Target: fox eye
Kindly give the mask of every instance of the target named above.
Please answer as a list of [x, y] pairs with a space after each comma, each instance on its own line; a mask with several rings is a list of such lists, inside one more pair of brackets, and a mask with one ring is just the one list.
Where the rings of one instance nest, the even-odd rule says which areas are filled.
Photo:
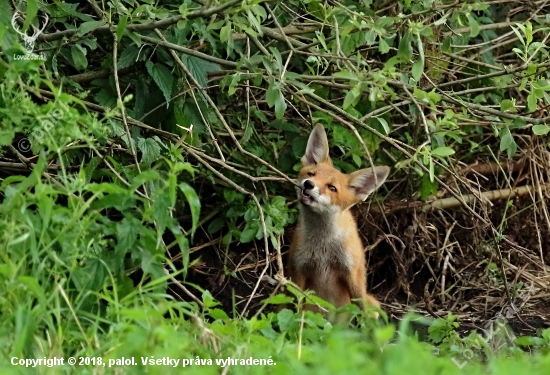
[[315, 173], [313, 172], [309, 172], [306, 174], [310, 177], [316, 176], [315, 175]]
[[336, 187], [332, 185], [328, 185], [329, 190], [331, 190], [333, 192], [337, 192], [337, 191]]

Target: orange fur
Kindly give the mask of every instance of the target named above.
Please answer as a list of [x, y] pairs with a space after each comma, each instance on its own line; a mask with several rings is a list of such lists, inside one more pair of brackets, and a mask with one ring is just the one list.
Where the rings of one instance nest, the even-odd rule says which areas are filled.
[[322, 125], [316, 125], [309, 137], [305, 154], [302, 158], [302, 168], [299, 173], [298, 182], [301, 188], [297, 188], [300, 211], [298, 222], [290, 248], [288, 272], [292, 281], [303, 290], [314, 290], [317, 295], [338, 307], [351, 303], [353, 299], [359, 299], [358, 305], [364, 309], [364, 301], [369, 304], [379, 306], [378, 301], [366, 292], [366, 272], [364, 250], [358, 231], [357, 225], [350, 211], [351, 207], [363, 200], [386, 180], [391, 168], [385, 166], [363, 169], [347, 175], [335, 169], [329, 156], [329, 148], [326, 134]]

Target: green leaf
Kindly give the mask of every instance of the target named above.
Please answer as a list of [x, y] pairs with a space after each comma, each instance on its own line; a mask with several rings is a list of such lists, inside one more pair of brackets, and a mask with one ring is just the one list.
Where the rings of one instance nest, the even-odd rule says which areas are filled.
[[446, 23], [448, 19], [447, 16], [444, 16], [442, 17], [438, 20], [433, 23], [434, 26], [440, 26]]
[[470, 32], [470, 37], [473, 38], [479, 35], [480, 29], [479, 25], [475, 18], [473, 17], [471, 13], [470, 12], [467, 16], [468, 22], [469, 20]]
[[360, 87], [359, 83], [352, 88], [352, 89], [348, 91], [345, 97], [343, 104], [343, 109], [345, 110], [351, 106], [353, 107], [358, 102], [361, 95]]
[[0, 131], [0, 146], [4, 146], [9, 145], [11, 144], [15, 135], [15, 130], [13, 129], [3, 129], [1, 130]]
[[[154, 63], [149, 60], [146, 63], [146, 67], [149, 74], [153, 79], [162, 92], [166, 101], [169, 101], [171, 97], [172, 85], [175, 80], [170, 71], [167, 67], [160, 63]], [[167, 103], [168, 108], [169, 103]]]
[[28, 0], [25, 15], [25, 19], [22, 31], [26, 32], [31, 24], [31, 23], [35, 18], [37, 16], [38, 10], [38, 4], [36, 0]]
[[282, 294], [279, 294], [272, 296], [260, 302], [263, 304], [282, 304], [291, 303], [293, 300], [293, 298], [289, 296]]
[[188, 239], [184, 234], [180, 233], [174, 233], [174, 230], [172, 230], [176, 238], [176, 240], [181, 251], [182, 257], [182, 262], [183, 268], [185, 271], [188, 269], [189, 263], [189, 253], [190, 255], [189, 243]]
[[420, 79], [422, 75], [424, 67], [424, 63], [422, 59], [418, 59], [413, 65], [411, 73], [416, 82], [418, 82]]
[[88, 62], [86, 56], [86, 51], [83, 47], [78, 44], [71, 46], [71, 54], [73, 61], [74, 67], [78, 70], [83, 70], [87, 68], [88, 64]]
[[224, 227], [225, 223], [225, 218], [223, 217], [219, 217], [215, 219], [209, 224], [209, 225], [207, 229], [208, 231], [208, 233], [212, 234], [216, 233], [222, 229]]
[[379, 52], [383, 54], [385, 54], [389, 52], [390, 51], [390, 47], [388, 43], [382, 38], [380, 38], [379, 43]]
[[208, 80], [208, 73], [221, 70], [220, 64], [213, 63], [200, 58], [182, 53], [181, 58], [182, 61], [188, 69], [191, 74], [198, 82], [203, 88], [207, 86]]
[[231, 96], [237, 91], [238, 85], [241, 79], [242, 75], [242, 74], [238, 72], [232, 76], [231, 81], [229, 85], [228, 91], [228, 95]]
[[176, 25], [177, 28], [181, 30], [181, 29], [185, 29], [187, 27], [188, 23], [188, 21], [186, 20], [179, 20]]
[[169, 196], [163, 192], [159, 192], [153, 196], [153, 216], [157, 226], [158, 232], [163, 233], [169, 223], [171, 219], [170, 213], [171, 209], [170, 200]]
[[177, 180], [177, 175], [174, 173], [170, 173], [166, 184], [168, 189], [168, 193], [170, 198], [170, 205], [173, 206], [176, 204], [176, 200]]
[[378, 117], [376, 118], [382, 126], [384, 130], [386, 135], [388, 135], [390, 132], [390, 127], [386, 120], [385, 119], [381, 117]]
[[360, 157], [358, 157], [360, 156], [354, 153], [353, 155], [352, 153], [352, 158], [357, 167], [360, 167], [362, 163], [362, 161]]
[[266, 100], [269, 107], [273, 107], [280, 94], [281, 87], [280, 82], [276, 82], [274, 78], [270, 76], [268, 83], [268, 87], [266, 93]]
[[283, 117], [287, 107], [286, 102], [282, 93], [283, 92], [279, 92], [279, 94], [275, 103], [275, 114], [277, 119], [281, 119]]
[[139, 53], [139, 48], [135, 45], [133, 44], [124, 49], [124, 50], [119, 56], [117, 63], [117, 65], [118, 69], [122, 69], [131, 66], [135, 63]]
[[529, 94], [527, 100], [527, 108], [529, 112], [532, 112], [536, 110], [538, 106], [538, 99], [535, 90], [532, 90]]
[[274, 77], [270, 77], [269, 81], [269, 85], [266, 94], [266, 100], [270, 108], [271, 107], [275, 106], [275, 110], [276, 118], [278, 119], [282, 118], [285, 112], [286, 108], [286, 103], [283, 95], [281, 90], [282, 86], [281, 82], [275, 81]]
[[187, 3], [182, 3], [179, 8], [179, 11], [182, 16], [182, 18], [186, 19], [189, 13], [188, 3], [187, 5]]
[[179, 189], [183, 192], [188, 202], [190, 208], [192, 219], [192, 225], [191, 234], [192, 238], [198, 226], [199, 218], [200, 217], [201, 203], [199, 198], [196, 192], [189, 184], [183, 182], [179, 184]]
[[510, 158], [516, 153], [517, 149], [517, 145], [509, 129], [505, 129], [504, 134], [501, 139], [500, 146], [500, 151], [502, 151], [506, 150], [507, 152], [508, 157]]
[[203, 291], [201, 298], [203, 302], [204, 307], [207, 308], [211, 308], [216, 306], [220, 303], [216, 301], [208, 290], [204, 290], [206, 291]]
[[160, 154], [161, 148], [159, 141], [153, 138], [149, 138], [145, 139], [140, 137], [138, 139], [137, 146], [139, 150], [140, 150], [142, 154], [140, 162], [142, 165], [149, 167], [152, 163], [160, 158]]
[[377, 35], [373, 30], [370, 30], [365, 33], [365, 41], [368, 46], [369, 46], [373, 45], [376, 39]]
[[131, 181], [130, 190], [133, 191], [143, 184], [160, 179], [160, 176], [158, 172], [154, 170], [145, 170], [139, 174], [132, 179]]
[[513, 141], [513, 138], [509, 130], [510, 129], [506, 129], [504, 133], [504, 135], [502, 135], [500, 145], [500, 151], [503, 151], [507, 149]]
[[280, 328], [283, 331], [289, 330], [297, 326], [297, 318], [294, 312], [288, 309], [283, 309], [277, 313], [277, 321]]
[[207, 31], [213, 30], [217, 30], [221, 29], [221, 28], [226, 22], [226, 20], [222, 20], [224, 19], [217, 21], [218, 22], [213, 22], [209, 23], [209, 24], [206, 29], [207, 29]]
[[245, 228], [241, 233], [239, 241], [242, 243], [247, 243], [253, 240], [256, 236], [256, 234], [258, 230], [258, 226], [253, 224], [248, 224]]
[[[116, 93], [112, 91], [110, 87], [106, 88], [103, 88], [94, 95], [94, 100], [95, 98], [96, 102], [103, 106], [107, 108], [112, 108], [116, 107], [117, 103], [117, 98]], [[121, 134], [125, 134], [124, 129]]]
[[433, 36], [433, 30], [430, 26], [426, 25], [420, 30], [419, 36], [420, 35], [425, 37], [429, 37], [428, 38]]
[[124, 33], [127, 24], [128, 16], [121, 16], [118, 23], [116, 32], [117, 40], [118, 41], [120, 42]]
[[124, 29], [125, 33], [134, 43], [136, 45], [140, 48], [142, 44], [141, 39], [137, 33], [129, 30], [128, 29]]
[[84, 292], [101, 290], [106, 276], [106, 270], [103, 261], [93, 258], [89, 258], [82, 262], [85, 266], [76, 268], [71, 274], [71, 278], [78, 290]]
[[425, 201], [432, 195], [436, 196], [438, 192], [439, 185], [437, 182], [433, 181], [430, 180], [430, 176], [428, 174], [424, 174], [421, 178], [421, 183], [420, 190], [421, 198], [424, 202]]
[[398, 51], [397, 56], [403, 60], [401, 61], [408, 61], [412, 58], [413, 54], [412, 43], [412, 36], [410, 32], [406, 32], [402, 39], [401, 39], [398, 47]]
[[118, 242], [117, 249], [121, 250], [125, 254], [129, 250], [130, 250], [135, 242], [141, 226], [138, 220], [134, 218], [125, 218], [117, 224], [116, 229]]
[[130, 208], [134, 208], [136, 204], [136, 200], [132, 197], [131, 197], [126, 194], [110, 194], [103, 197], [94, 202], [91, 207], [94, 209], [101, 210], [108, 207], [113, 207], [120, 211], [128, 210]]
[[301, 131], [300, 127], [293, 122], [290, 122], [282, 120], [275, 120], [270, 123], [271, 128], [272, 127], [286, 132], [290, 132], [299, 134], [302, 132]]
[[249, 23], [255, 30], [258, 34], [258, 35], [262, 36], [263, 34], [260, 23], [259, 22], [254, 15], [249, 9], [246, 13]]
[[442, 51], [444, 52], [448, 52], [448, 53], [452, 52], [452, 46], [451, 48], [452, 40], [451, 38], [445, 38], [442, 44]]
[[394, 336], [395, 332], [395, 326], [391, 324], [388, 325], [384, 327], [378, 328], [375, 331], [374, 338], [375, 336], [376, 342], [380, 345], [384, 345], [388, 343]]
[[550, 131], [550, 126], [546, 125], [534, 125], [532, 128], [533, 133], [536, 135], [545, 135], [549, 133]]
[[154, 241], [151, 239], [151, 235], [144, 236], [142, 232], [140, 239], [140, 245], [142, 249], [139, 254], [141, 258], [141, 267], [143, 271], [146, 275], [151, 275], [155, 279], [165, 277], [163, 264], [159, 258], [152, 252], [156, 249], [154, 245]]
[[230, 40], [232, 32], [232, 24], [229, 20], [220, 30], [220, 41], [223, 42], [227, 42]]
[[534, 346], [541, 345], [545, 344], [543, 339], [539, 337], [525, 336], [519, 336], [521, 337], [517, 337], [514, 341], [517, 345], [522, 346]]
[[[106, 24], [106, 21], [102, 20], [98, 21], [90, 21], [82, 23], [79, 27], [77, 31], [77, 36], [81, 37], [93, 30], [98, 28]], [[117, 36], [118, 34], [118, 29], [117, 31]]]
[[344, 71], [335, 72], [333, 75], [333, 77], [338, 78], [347, 79], [351, 81], [357, 81], [359, 80], [356, 74], [348, 71], [346, 70], [342, 70]]
[[[514, 26], [510, 26], [513, 31], [516, 35], [522, 44], [525, 46], [525, 44], [526, 44], [524, 39], [520, 32]], [[518, 23], [516, 23], [516, 27], [517, 26], [523, 30], [524, 30], [524, 26]]]
[[432, 151], [432, 155], [436, 156], [443, 157], [449, 156], [455, 154], [455, 152], [451, 147], [443, 146], [444, 147], [439, 147], [433, 150]]
[[88, 186], [88, 190], [92, 193], [96, 193], [100, 192], [106, 194], [117, 194], [128, 195], [130, 194], [128, 189], [122, 187], [111, 183], [93, 183]]
[[[424, 69], [425, 56], [424, 51], [423, 43], [421, 38], [418, 34], [416, 39], [419, 57], [419, 61], [415, 62], [412, 68], [412, 73], [413, 77], [417, 83], [419, 81], [421, 76]], [[427, 28], [430, 30], [430, 34], [431, 32], [431, 28]]]
[[42, 307], [45, 307], [47, 303], [46, 296], [44, 290], [40, 285], [36, 278], [29, 276], [20, 276], [18, 279], [19, 282], [25, 285], [25, 286], [37, 299], [39, 303]]
[[526, 45], [530, 45], [532, 43], [533, 39], [533, 30], [531, 22], [526, 22], [525, 32], [526, 40]]
[[517, 112], [516, 108], [514, 107], [514, 103], [512, 100], [508, 99], [505, 99], [501, 101], [500, 109], [504, 112]]
[[208, 311], [208, 315], [217, 320], [228, 320], [230, 319], [228, 315], [221, 309], [217, 308], [213, 308]]

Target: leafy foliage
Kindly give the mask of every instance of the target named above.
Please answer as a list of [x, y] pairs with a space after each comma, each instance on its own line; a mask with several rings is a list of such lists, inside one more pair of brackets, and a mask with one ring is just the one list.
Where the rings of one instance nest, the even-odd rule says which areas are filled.
[[[406, 187], [391, 190], [397, 199], [425, 201], [440, 196], [444, 188], [455, 196], [492, 189], [476, 182], [475, 188], [455, 170], [460, 165], [486, 159], [498, 161], [540, 153], [539, 166], [548, 151], [550, 90], [547, 5], [535, 2], [536, 11], [519, 2], [452, 2], [444, 0], [356, 1], [190, 1], [40, 2], [32, 0], [18, 4], [0, 1], [0, 284], [5, 292], [0, 299], [0, 362], [7, 371], [20, 373], [11, 358], [90, 357], [107, 361], [135, 357], [137, 365], [115, 365], [121, 372], [162, 373], [166, 367], [140, 364], [142, 359], [185, 358], [187, 372], [220, 373], [219, 359], [271, 359], [276, 366], [230, 365], [230, 373], [373, 373], [482, 374], [546, 373], [550, 364], [548, 328], [538, 335], [510, 339], [506, 328], [489, 340], [475, 331], [461, 338], [456, 314], [432, 321], [406, 314], [399, 324], [375, 322], [352, 305], [344, 308], [354, 326], [334, 324], [320, 314], [275, 310], [273, 305], [289, 303], [290, 297], [276, 294], [263, 303], [266, 274], [280, 273], [280, 249], [285, 246], [284, 229], [297, 219], [290, 180], [298, 168], [311, 124], [320, 123], [328, 129], [336, 166], [346, 172], [379, 164], [393, 165], [397, 176], [408, 175]], [[238, 280], [250, 290], [231, 290], [231, 306], [221, 305], [205, 285], [214, 286], [219, 280], [201, 268], [206, 261], [216, 264], [230, 281]], [[493, 282], [498, 285], [507, 279], [492, 259], [484, 263]], [[256, 281], [238, 277], [241, 262], [253, 259], [241, 269], [263, 269]], [[44, 26], [45, 14], [50, 21], [30, 52], [25, 47], [32, 32]], [[419, 341], [412, 322], [430, 326], [426, 340]], [[104, 373], [103, 365], [84, 365], [88, 373]], [[505, 218], [498, 227], [485, 223], [504, 239]], [[80, 366], [63, 366], [59, 371], [80, 372]], [[216, 282], [195, 283], [196, 273]], [[214, 252], [198, 256], [194, 252], [214, 246]], [[502, 351], [492, 348], [497, 339], [504, 343]], [[302, 303], [306, 295], [296, 291], [297, 303]], [[327, 305], [308, 292], [308, 299]]]

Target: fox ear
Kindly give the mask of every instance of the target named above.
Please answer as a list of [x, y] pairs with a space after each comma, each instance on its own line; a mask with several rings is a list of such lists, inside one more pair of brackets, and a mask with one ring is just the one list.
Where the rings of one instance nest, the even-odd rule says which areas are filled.
[[369, 195], [385, 182], [390, 172], [390, 167], [386, 166], [377, 166], [377, 167], [359, 170], [349, 175], [349, 188], [353, 190], [355, 194], [360, 201], [364, 201]]
[[325, 130], [321, 124], [317, 124], [313, 129], [309, 137], [307, 144], [306, 151], [304, 155], [301, 160], [303, 166], [308, 166], [315, 165], [321, 163], [328, 163], [332, 165], [331, 160], [329, 156], [329, 149], [327, 136]]

